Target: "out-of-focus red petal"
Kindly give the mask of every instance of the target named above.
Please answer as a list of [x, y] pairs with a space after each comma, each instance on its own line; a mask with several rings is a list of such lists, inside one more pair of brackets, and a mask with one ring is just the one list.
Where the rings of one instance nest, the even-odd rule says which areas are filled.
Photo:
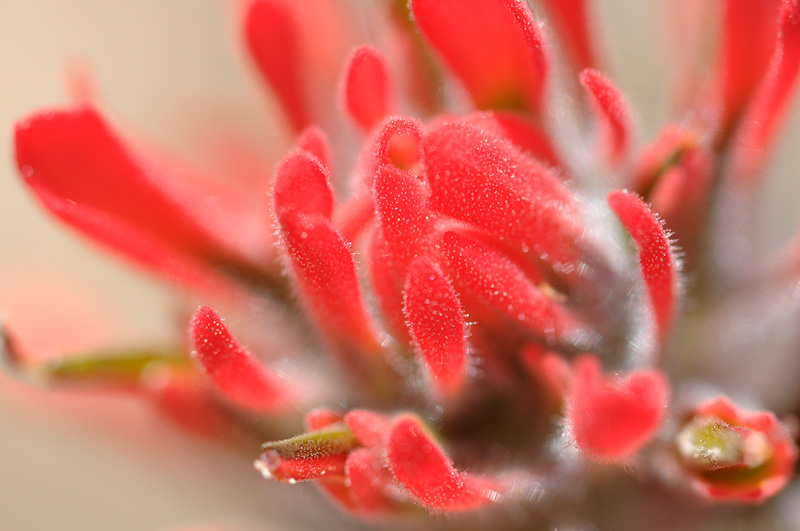
[[243, 35], [246, 46], [260, 74], [270, 86], [279, 100], [293, 129], [298, 133], [311, 123], [308, 99], [305, 90], [305, 69], [303, 53], [297, 23], [291, 10], [283, 0], [252, 0], [246, 8], [243, 23]]
[[521, 354], [521, 360], [528, 371], [543, 384], [550, 395], [559, 401], [566, 397], [572, 383], [572, 370], [568, 362], [558, 353], [546, 350], [537, 345], [532, 344], [525, 347]]
[[724, 0], [723, 33], [717, 68], [717, 82], [722, 104], [721, 127], [724, 133], [738, 120], [757, 90], [769, 67], [776, 43], [778, 18], [781, 0]]
[[376, 227], [369, 237], [367, 252], [367, 270], [373, 293], [376, 299], [382, 315], [393, 336], [404, 343], [408, 343], [411, 339], [407, 327], [405, 315], [403, 311], [402, 292], [404, 279], [398, 276], [391, 262], [387, 258], [390, 254], [387, 242], [380, 227]]
[[225, 201], [209, 202], [208, 198], [214, 194], [198, 183], [191, 187], [186, 175], [174, 168], [154, 162], [127, 146], [92, 107], [82, 107], [70, 110], [58, 110], [35, 115], [19, 123], [15, 132], [16, 162], [26, 183], [50, 212], [86, 235], [144, 265], [188, 283], [212, 284], [217, 281], [208, 278], [212, 266], [255, 269], [229, 242], [234, 236], [226, 230], [236, 226], [237, 215]]
[[566, 412], [567, 425], [574, 443], [582, 451], [596, 458], [621, 459], [627, 457], [639, 449], [654, 436], [664, 417], [669, 395], [667, 379], [658, 370], [641, 370], [630, 373], [623, 379], [603, 377], [599, 361], [595, 357], [587, 355], [576, 360], [571, 390], [567, 401]]
[[219, 315], [207, 306], [202, 306], [195, 315], [191, 323], [190, 334], [194, 348], [193, 355], [217, 390], [228, 400], [239, 406], [252, 411], [270, 413], [279, 412], [287, 407], [293, 400], [287, 384], [258, 363], [247, 350], [237, 343], [223, 323]]
[[355, 409], [347, 413], [344, 420], [346, 424], [360, 444], [368, 448], [375, 448], [382, 447], [385, 443], [391, 424], [389, 419], [385, 416], [369, 410], [359, 409]]
[[484, 304], [513, 322], [518, 323], [538, 336], [552, 343], [565, 339], [566, 334], [577, 331], [577, 326], [574, 319], [567, 310], [546, 296], [508, 259], [498, 252], [478, 241], [452, 232], [446, 232], [442, 241], [442, 251], [448, 267], [457, 283], [476, 297]]
[[336, 231], [329, 220], [320, 215], [308, 215], [295, 209], [281, 215], [279, 219], [281, 240], [289, 260], [290, 270], [297, 286], [299, 296], [324, 335], [344, 357], [357, 365], [364, 357], [372, 359], [381, 352], [371, 321], [364, 304], [352, 254], [347, 244]]
[[677, 266], [668, 239], [660, 222], [644, 202], [631, 192], [625, 191], [614, 191], [608, 195], [607, 202], [628, 232], [633, 240], [639, 255], [639, 263], [653, 314], [659, 340], [663, 342], [669, 331], [675, 310], [677, 295]]
[[563, 43], [568, 53], [574, 69], [577, 72], [597, 66], [592, 36], [589, 25], [589, 15], [586, 0], [544, 0], [543, 2], [557, 30], [558, 36]]
[[296, 148], [307, 152], [318, 158], [324, 169], [330, 169], [331, 157], [330, 147], [326, 135], [319, 127], [311, 126], [303, 131], [297, 139], [295, 143]]
[[428, 369], [435, 389], [446, 397], [459, 391], [464, 382], [466, 365], [466, 327], [464, 315], [458, 296], [448, 280], [427, 257], [419, 257], [411, 264], [404, 288], [404, 306], [410, 332]]
[[420, 254], [424, 254], [430, 234], [433, 230], [434, 217], [427, 207], [427, 194], [423, 182], [411, 173], [397, 168], [391, 165], [383, 165], [378, 170], [374, 184], [374, 188], [377, 216], [382, 227], [393, 268], [398, 278], [405, 278], [410, 263]]
[[752, 182], [758, 175], [761, 164], [779, 126], [783, 120], [800, 72], [800, 3], [796, 0], [783, 0], [779, 19], [778, 40], [765, 77], [756, 94], [744, 118], [742, 129], [737, 136], [731, 164], [735, 178], [745, 183]]
[[369, 131], [388, 115], [394, 113], [395, 103], [389, 66], [385, 58], [381, 52], [370, 46], [360, 46], [353, 51], [345, 64], [340, 92], [343, 107], [352, 120], [365, 131]]
[[542, 107], [548, 70], [545, 41], [525, 1], [519, 0], [411, 0], [410, 5], [415, 22], [427, 40], [447, 65], [465, 86], [477, 109], [506, 109], [527, 110], [537, 115]]
[[318, 215], [330, 220], [333, 210], [334, 200], [327, 173], [317, 158], [303, 151], [298, 150], [292, 153], [281, 163], [276, 171], [274, 186], [274, 202], [276, 211], [279, 217], [286, 211], [296, 211], [308, 215]]
[[594, 115], [595, 122], [599, 130], [598, 151], [610, 165], [618, 165], [627, 153], [631, 139], [632, 129], [632, 122], [631, 113], [621, 92], [608, 80], [595, 70], [587, 69], [580, 74], [581, 82], [588, 93]]
[[427, 432], [416, 416], [402, 415], [393, 424], [387, 441], [386, 456], [390, 468], [396, 479], [421, 503], [432, 509], [465, 510], [476, 508], [487, 503], [487, 497], [492, 489], [489, 482], [460, 474], [445, 453]]
[[372, 513], [393, 508], [394, 506], [384, 493], [388, 489], [393, 487], [392, 475], [384, 465], [378, 454], [368, 449], [358, 449], [350, 453], [345, 466], [345, 472], [347, 477], [351, 495], [355, 502], [357, 509], [366, 513]]
[[563, 166], [551, 143], [547, 134], [531, 120], [517, 114], [505, 112], [494, 112], [486, 111], [467, 116], [463, 122], [472, 124], [506, 138], [524, 152], [549, 166], [559, 168]]
[[557, 178], [544, 167], [521, 153], [507, 141], [471, 125], [459, 122], [447, 122], [429, 131], [423, 139], [423, 163], [431, 190], [430, 207], [459, 220], [488, 230], [496, 235], [535, 250], [552, 264], [566, 272], [575, 261], [578, 217], [573, 197]]
[[306, 430], [311, 431], [316, 431], [336, 423], [342, 422], [344, 417], [340, 412], [326, 408], [317, 408], [307, 413], [304, 420]]

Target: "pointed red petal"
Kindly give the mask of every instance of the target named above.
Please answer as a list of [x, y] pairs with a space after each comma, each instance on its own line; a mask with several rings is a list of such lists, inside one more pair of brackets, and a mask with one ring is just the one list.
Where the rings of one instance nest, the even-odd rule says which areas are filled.
[[543, 38], [526, 3], [521, 0], [411, 0], [410, 4], [414, 20], [427, 40], [466, 88], [478, 109], [524, 109], [537, 114], [541, 110], [548, 65]]
[[631, 138], [632, 122], [631, 113], [623, 96], [615, 86], [595, 70], [588, 69], [581, 72], [581, 81], [587, 92], [592, 105], [595, 122], [599, 130], [598, 150], [610, 166], [619, 164], [627, 153]]
[[371, 358], [381, 352], [371, 321], [364, 304], [352, 254], [348, 246], [328, 220], [320, 215], [307, 215], [293, 209], [280, 216], [280, 233], [283, 245], [289, 260], [290, 270], [298, 288], [298, 294], [327, 339], [337, 346], [341, 354], [355, 360], [362, 356]]
[[423, 183], [415, 176], [409, 172], [398, 169], [391, 165], [384, 165], [379, 168], [374, 185], [374, 189], [377, 217], [382, 227], [393, 268], [399, 278], [404, 278], [413, 259], [425, 252], [429, 237], [433, 229], [434, 217], [427, 207], [427, 194]]
[[167, 165], [159, 164], [132, 150], [90, 106], [37, 114], [18, 124], [15, 133], [16, 160], [21, 174], [30, 188], [49, 211], [88, 236], [146, 266], [190, 282], [208, 283], [208, 272], [201, 269], [220, 264], [237, 264], [248, 267], [243, 258], [224, 241], [232, 236], [226, 233], [228, 226], [236, 226], [236, 213], [228, 210], [228, 203], [207, 201], [213, 193], [187, 181], [187, 176]]
[[574, 318], [561, 306], [547, 297], [508, 259], [496, 251], [476, 240], [448, 231], [443, 237], [442, 250], [448, 267], [457, 283], [476, 297], [484, 304], [513, 322], [518, 323], [539, 336], [546, 338], [551, 342], [568, 339], [564, 336], [571, 332], [578, 332]]
[[567, 404], [567, 425], [574, 442], [580, 450], [595, 457], [617, 459], [627, 457], [648, 442], [655, 434], [665, 415], [669, 392], [667, 380], [658, 370], [643, 370], [632, 372], [623, 379], [606, 378], [602, 375], [599, 361], [594, 356], [584, 356], [575, 361], [573, 385]]
[[777, 129], [785, 117], [786, 109], [794, 92], [800, 70], [800, 0], [783, 0], [779, 21], [778, 41], [766, 75], [745, 117], [743, 128], [737, 139], [731, 166], [734, 170], [735, 177], [746, 182], [754, 180]]
[[544, 4], [550, 15], [557, 30], [558, 36], [564, 44], [571, 60], [575, 72], [594, 67], [596, 61], [591, 32], [589, 26], [589, 19], [586, 0], [544, 0]]
[[365, 131], [369, 131], [374, 127], [386, 116], [394, 113], [395, 103], [389, 66], [383, 54], [375, 48], [368, 46], [360, 46], [353, 51], [345, 64], [340, 92], [343, 107], [353, 121]]
[[421, 503], [433, 509], [468, 510], [487, 504], [487, 496], [492, 489], [489, 483], [460, 474], [454, 467], [449, 458], [428, 433], [416, 417], [409, 415], [402, 415], [394, 422], [386, 445], [386, 456], [391, 470], [397, 480]]
[[456, 293], [448, 280], [427, 257], [419, 257], [411, 265], [404, 289], [404, 305], [410, 332], [428, 369], [435, 389], [443, 395], [451, 395], [459, 390], [465, 380], [466, 356], [466, 326], [463, 311]]
[[304, 62], [296, 21], [290, 9], [283, 0], [254, 0], [246, 7], [243, 24], [243, 35], [247, 48], [261, 75], [270, 86], [280, 101], [292, 127], [298, 133], [311, 123], [307, 99], [304, 89]]
[[721, 126], [724, 132], [741, 118], [741, 114], [757, 90], [769, 67], [776, 42], [778, 17], [781, 0], [752, 0], [744, 2], [737, 0], [724, 0], [723, 33], [716, 74], [723, 106], [723, 113]]
[[334, 200], [327, 173], [317, 158], [303, 151], [294, 151], [280, 165], [276, 171], [274, 186], [274, 202], [276, 211], [279, 217], [285, 212], [294, 210], [307, 215], [318, 215], [330, 220], [333, 208]]
[[202, 306], [195, 315], [191, 324], [191, 337], [194, 348], [193, 355], [217, 390], [227, 399], [239, 406], [252, 411], [273, 413], [278, 412], [285, 408], [293, 401], [286, 383], [270, 373], [254, 359], [248, 351], [237, 343], [225, 326], [217, 313], [207, 306]]
[[430, 207], [456, 219], [488, 230], [498, 236], [534, 249], [554, 265], [570, 266], [576, 259], [577, 219], [574, 200], [569, 191], [544, 167], [522, 154], [508, 142], [476, 127], [459, 122], [449, 122], [434, 128], [423, 137], [423, 161], [427, 178], [431, 189]]
[[325, 169], [330, 168], [331, 158], [330, 147], [326, 135], [319, 127], [311, 126], [303, 131], [298, 138], [295, 143], [296, 148], [307, 152], [315, 156], [320, 162]]
[[631, 192], [625, 191], [614, 191], [608, 195], [607, 202], [628, 232], [635, 243], [639, 256], [639, 263], [654, 317], [659, 340], [663, 342], [669, 330], [675, 310], [677, 293], [677, 266], [671, 250], [669, 241], [660, 222], [644, 202]]

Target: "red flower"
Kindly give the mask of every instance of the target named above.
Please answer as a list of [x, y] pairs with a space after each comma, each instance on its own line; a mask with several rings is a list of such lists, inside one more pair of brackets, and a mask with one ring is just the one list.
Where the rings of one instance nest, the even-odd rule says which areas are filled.
[[[763, 160], [787, 106], [800, 66], [800, 4], [794, 0], [726, 1], [716, 68], [697, 101], [639, 152], [634, 120], [626, 98], [599, 66], [589, 2], [542, 1], [554, 24], [543, 27], [524, 0], [415, 0], [388, 4], [378, 25], [387, 40], [335, 58], [341, 73], [338, 84], [326, 74], [332, 65], [315, 56], [339, 20], [316, 17], [318, 5], [282, 0], [252, 0], [244, 10], [243, 36], [254, 65], [280, 101], [296, 140], [274, 172], [270, 195], [253, 208], [253, 189], [219, 190], [127, 143], [91, 104], [43, 112], [20, 121], [15, 133], [16, 165], [29, 188], [45, 208], [78, 232], [240, 316], [252, 310], [254, 301], [269, 308], [281, 324], [263, 323], [285, 349], [268, 353], [245, 348], [211, 308], [203, 305], [190, 323], [190, 347], [170, 356], [135, 353], [109, 362], [90, 358], [58, 367], [36, 364], [8, 337], [6, 353], [11, 365], [58, 383], [77, 379], [116, 384], [143, 395], [150, 361], [166, 367], [191, 408], [165, 407], [176, 419], [215, 419], [199, 432], [236, 443], [269, 437], [255, 466], [264, 476], [283, 482], [314, 481], [340, 506], [359, 515], [400, 515], [415, 507], [450, 513], [547, 498], [555, 525], [574, 512], [610, 519], [591, 480], [629, 485], [638, 480], [597, 471], [637, 465], [645, 477], [662, 465], [651, 450], [677, 447], [683, 480], [708, 497], [754, 503], [777, 493], [790, 479], [798, 452], [785, 427], [770, 413], [742, 415], [724, 399], [696, 406], [674, 441], [658, 437], [669, 414], [669, 395], [685, 403], [695, 377], [726, 387], [726, 373], [702, 365], [732, 313], [749, 315], [748, 299], [796, 283], [798, 267], [741, 251], [747, 225], [730, 212], [749, 211]], [[336, 100], [363, 140], [360, 149], [346, 149], [327, 110]], [[576, 123], [554, 111], [556, 88], [573, 93]], [[305, 415], [307, 433], [281, 433], [276, 417]], [[566, 87], [553, 74], [553, 41], [564, 47]], [[746, 360], [751, 350], [734, 345], [729, 357]], [[435, 82], [452, 87], [443, 102]], [[665, 225], [675, 230], [681, 254]]]

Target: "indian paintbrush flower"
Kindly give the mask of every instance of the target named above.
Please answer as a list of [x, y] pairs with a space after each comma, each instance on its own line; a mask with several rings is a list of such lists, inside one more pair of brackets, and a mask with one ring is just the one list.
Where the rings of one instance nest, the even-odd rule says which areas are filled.
[[[312, 3], [253, 0], [244, 9], [242, 33], [254, 66], [280, 101], [295, 144], [270, 176], [269, 190], [253, 207], [253, 189], [221, 189], [128, 143], [90, 102], [35, 114], [18, 122], [14, 151], [20, 174], [38, 201], [66, 225], [145, 268], [164, 275], [231, 316], [265, 307], [263, 328], [285, 348], [267, 361], [237, 338], [217, 312], [204, 304], [190, 321], [188, 346], [174, 351], [130, 351], [113, 358], [80, 358], [54, 365], [31, 362], [7, 330], [5, 352], [11, 368], [55, 384], [76, 380], [124, 387], [149, 398], [183, 426], [233, 445], [263, 444], [254, 465], [267, 478], [283, 482], [313, 481], [340, 507], [358, 517], [382, 519], [427, 512], [452, 514], [530, 505], [538, 520], [560, 525], [579, 513], [600, 523], [612, 521], [600, 491], [611, 489], [652, 500], [645, 492], [659, 492], [659, 507], [682, 504], [682, 488], [705, 500], [760, 504], [791, 482], [798, 451], [788, 426], [770, 412], [742, 413], [729, 397], [696, 398], [724, 382], [702, 363], [737, 316], [748, 315], [750, 296], [777, 293], [798, 282], [797, 258], [755, 256], [741, 241], [751, 236], [746, 224], [766, 158], [789, 102], [800, 65], [800, 4], [795, 0], [720, 0], [721, 33], [714, 63], [695, 97], [648, 143], [637, 138], [634, 113], [598, 57], [589, 1], [416, 0], [381, 3], [381, 42], [360, 46], [324, 66], [341, 69], [338, 84], [331, 82], [311, 53], [347, 17], [321, 21]], [[362, 141], [357, 153], [333, 137], [341, 128], [325, 109], [337, 103]], [[153, 395], [146, 382], [156, 368], [178, 393]], [[305, 432], [285, 433], [286, 418], [305, 418]], [[555, 110], [559, 91], [575, 106], [571, 114]], [[800, 405], [799, 394], [776, 412], [789, 417]], [[743, 347], [732, 347], [730, 357], [751, 355]], [[614, 473], [628, 467], [638, 470], [635, 477]]]

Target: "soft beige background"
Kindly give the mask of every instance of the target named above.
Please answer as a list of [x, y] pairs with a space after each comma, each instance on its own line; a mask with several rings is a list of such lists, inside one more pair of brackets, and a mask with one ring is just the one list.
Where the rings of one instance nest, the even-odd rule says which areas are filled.
[[[11, 322], [39, 310], [44, 331], [52, 332], [61, 321], [94, 341], [167, 341], [173, 333], [174, 295], [156, 281], [85, 246], [83, 241], [53, 223], [23, 190], [15, 174], [10, 153], [12, 121], [36, 108], [65, 102], [64, 65], [84, 62], [94, 72], [101, 104], [120, 122], [179, 152], [192, 156], [188, 136], [193, 110], [224, 106], [241, 120], [263, 146], [265, 161], [275, 159], [286, 142], [268, 118], [275, 105], [259, 91], [233, 37], [232, 2], [217, 0], [70, 0], [0, 0], [0, 172], [0, 301], [4, 315]], [[217, 454], [212, 446], [191, 440], [168, 427], [153, 426], [147, 411], [124, 399], [104, 399], [95, 396], [31, 392], [2, 375], [0, 379], [0, 530], [172, 529], [225, 522], [281, 528], [281, 520], [269, 521], [273, 506], [286, 506], [287, 487], [274, 488], [259, 480], [245, 462]], [[667, 110], [658, 103], [668, 91], [664, 64], [677, 52], [661, 24], [667, 15], [647, 8], [656, 3], [607, 0], [599, 2], [615, 79], [628, 93], [648, 134]], [[771, 193], [779, 203], [772, 220], [784, 229], [764, 228], [764, 234], [775, 241], [791, 233], [797, 211], [795, 195], [781, 192], [776, 184]], [[795, 126], [784, 141], [773, 173], [797, 181], [790, 159], [800, 128]], [[90, 312], [71, 307], [74, 299], [81, 299], [110, 325], [98, 328]], [[307, 512], [322, 510], [295, 502], [296, 510]]]

